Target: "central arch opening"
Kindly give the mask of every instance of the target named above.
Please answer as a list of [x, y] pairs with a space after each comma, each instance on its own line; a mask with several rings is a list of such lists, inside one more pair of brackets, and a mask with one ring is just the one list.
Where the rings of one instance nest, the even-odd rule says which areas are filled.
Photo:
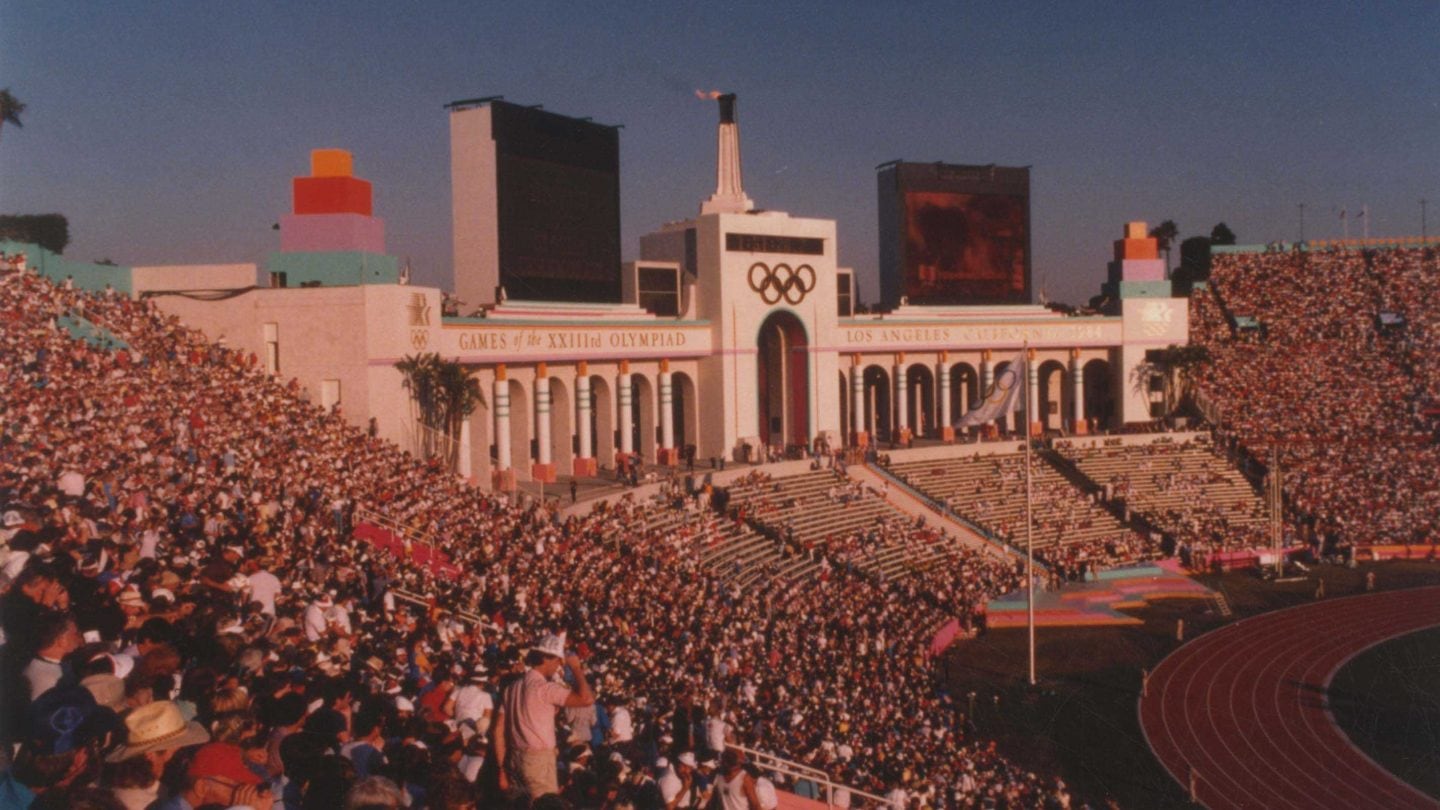
[[808, 339], [801, 321], [789, 311], [776, 311], [762, 323], [758, 337], [757, 389], [759, 398], [759, 437], [765, 445], [806, 446], [809, 440], [809, 388]]

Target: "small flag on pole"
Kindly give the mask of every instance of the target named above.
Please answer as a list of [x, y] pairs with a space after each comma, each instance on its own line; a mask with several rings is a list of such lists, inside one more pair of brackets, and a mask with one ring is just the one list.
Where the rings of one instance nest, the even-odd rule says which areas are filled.
[[1006, 367], [995, 375], [993, 382], [980, 403], [960, 419], [955, 427], [963, 428], [985, 424], [1013, 412], [1017, 401], [1025, 395], [1025, 351], [1022, 349], [1014, 356]]

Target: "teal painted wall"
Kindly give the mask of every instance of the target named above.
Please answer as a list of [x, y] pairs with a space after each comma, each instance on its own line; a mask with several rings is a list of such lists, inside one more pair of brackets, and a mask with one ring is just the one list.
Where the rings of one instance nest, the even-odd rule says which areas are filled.
[[1171, 281], [1121, 281], [1117, 282], [1108, 282], [1102, 286], [1104, 291], [1108, 294], [1122, 299], [1145, 298], [1168, 298], [1173, 296], [1173, 286]]
[[287, 287], [298, 287], [311, 282], [318, 282], [320, 286], [354, 286], [364, 284], [397, 284], [399, 277], [399, 264], [397, 256], [358, 252], [291, 252], [271, 254], [266, 269], [272, 273], [285, 273]]
[[9, 254], [24, 253], [27, 257], [27, 264], [47, 278], [57, 283], [63, 283], [68, 276], [76, 288], [91, 291], [103, 291], [107, 283], [115, 290], [128, 295], [133, 292], [131, 268], [73, 261], [33, 244], [0, 240], [0, 253]]

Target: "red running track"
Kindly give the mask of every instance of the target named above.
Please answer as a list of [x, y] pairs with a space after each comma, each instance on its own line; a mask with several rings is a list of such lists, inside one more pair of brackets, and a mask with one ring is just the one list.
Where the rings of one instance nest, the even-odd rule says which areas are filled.
[[1440, 624], [1440, 586], [1327, 600], [1252, 617], [1196, 638], [1167, 657], [1150, 676], [1148, 694], [1139, 701], [1140, 724], [1157, 758], [1186, 791], [1194, 768], [1198, 801], [1210, 808], [1436, 808], [1440, 803], [1392, 775], [1363, 753], [1336, 725], [1327, 705], [1327, 689], [1336, 672], [1358, 653], [1385, 640]]

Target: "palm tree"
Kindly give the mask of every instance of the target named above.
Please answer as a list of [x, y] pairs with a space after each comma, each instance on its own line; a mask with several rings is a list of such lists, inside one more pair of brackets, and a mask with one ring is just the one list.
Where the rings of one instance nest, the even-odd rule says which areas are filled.
[[20, 118], [26, 107], [24, 103], [15, 98], [8, 87], [0, 91], [0, 129], [7, 123], [19, 128], [23, 128], [23, 124]]
[[441, 457], [450, 469], [457, 469], [459, 457], [459, 440], [465, 420], [484, 401], [479, 382], [472, 371], [453, 361], [445, 361], [436, 353], [410, 355], [395, 365], [403, 376], [403, 385], [411, 392], [412, 418], [419, 428], [413, 450], [423, 458]]
[[1150, 231], [1150, 237], [1157, 239], [1159, 250], [1165, 254], [1165, 277], [1170, 278], [1170, 271], [1171, 249], [1179, 234], [1178, 227], [1174, 221], [1167, 219], [1155, 227]]
[[437, 380], [444, 411], [444, 432], [450, 440], [446, 443], [445, 460], [451, 470], [458, 469], [460, 436], [465, 421], [484, 400], [479, 381], [471, 370], [454, 361], [441, 363], [438, 368]]
[[1144, 363], [1137, 365], [1132, 373], [1132, 381], [1138, 391], [1149, 392], [1149, 380], [1157, 375], [1161, 377], [1165, 417], [1179, 416], [1185, 409], [1194, 405], [1194, 389], [1195, 379], [1200, 369], [1210, 362], [1211, 357], [1207, 348], [1199, 345], [1172, 345], [1164, 349], [1151, 352]]

